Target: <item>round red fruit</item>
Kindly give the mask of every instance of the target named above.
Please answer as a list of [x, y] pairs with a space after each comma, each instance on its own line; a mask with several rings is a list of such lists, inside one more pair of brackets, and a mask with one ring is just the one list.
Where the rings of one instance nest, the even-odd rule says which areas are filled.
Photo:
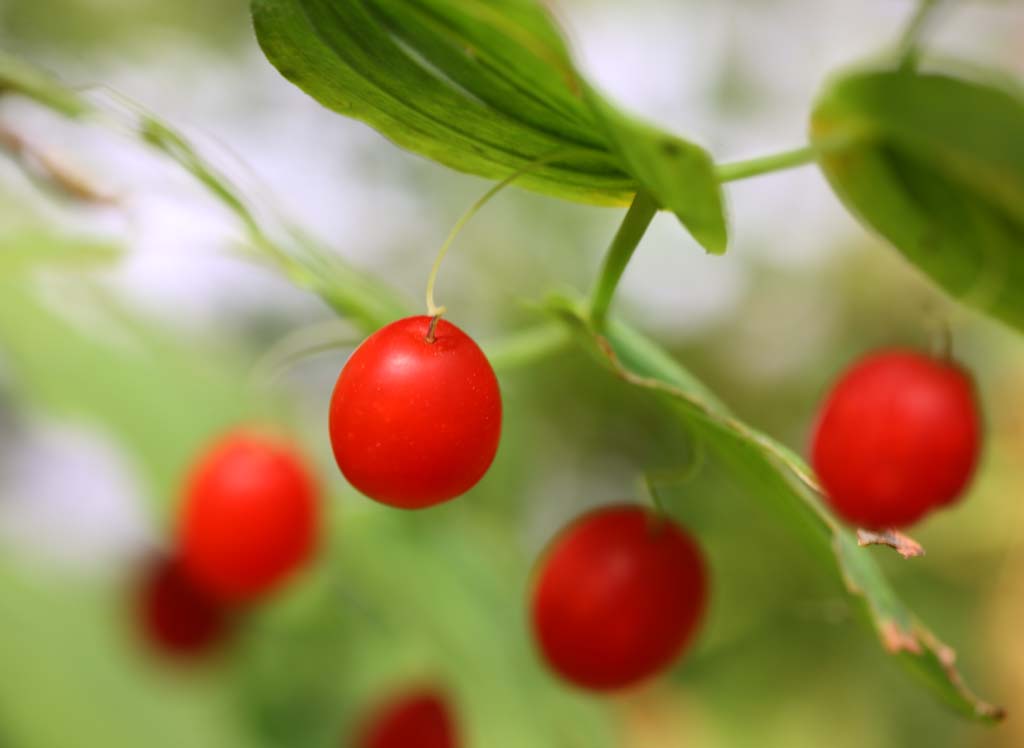
[[534, 589], [532, 619], [535, 638], [548, 664], [565, 679], [585, 689], [603, 691], [628, 687], [662, 670], [678, 657], [692, 639], [701, 621], [707, 598], [707, 574], [700, 549], [686, 531], [674, 522], [637, 506], [622, 505], [599, 509], [576, 520], [555, 539], [542, 561]]
[[812, 444], [812, 462], [831, 505], [838, 514], [852, 524], [875, 530], [910, 526], [933, 509], [950, 503], [961, 495], [972, 477], [978, 458], [981, 435], [980, 421], [972, 378], [956, 364], [911, 351], [893, 350], [870, 354], [851, 367], [834, 386], [821, 411]]
[[232, 602], [246, 602], [268, 594], [308, 560], [315, 546], [319, 512], [317, 490], [311, 473], [300, 456], [289, 442], [263, 434], [238, 432], [227, 435], [205, 452], [194, 469], [187, 487], [181, 525], [181, 545], [183, 561], [192, 578], [221, 600]]
[[196, 659], [215, 651], [223, 640], [227, 626], [227, 615], [221, 605], [190, 580], [177, 560], [164, 558], [148, 565], [137, 594], [137, 613], [144, 637], [158, 653], [180, 660]]
[[459, 744], [454, 720], [447, 702], [441, 694], [431, 689], [421, 689], [402, 694], [381, 705], [372, 713], [359, 734], [356, 748], [457, 748]]
[[363, 342], [346, 363], [336, 383], [330, 407], [329, 431], [336, 462], [347, 480], [364, 495], [388, 505], [408, 509], [428, 507], [464, 494], [482, 478], [494, 459], [500, 436], [502, 416], [501, 399], [497, 379], [486, 357], [473, 340], [453, 324], [441, 319], [431, 331], [431, 317], [421, 316], [399, 320], [379, 330]]

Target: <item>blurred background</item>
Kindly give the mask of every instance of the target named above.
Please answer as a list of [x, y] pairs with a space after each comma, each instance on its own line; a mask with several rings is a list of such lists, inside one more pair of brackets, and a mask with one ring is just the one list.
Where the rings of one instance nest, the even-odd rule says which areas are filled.
[[[333, 464], [326, 433], [326, 402], [350, 348], [341, 346], [280, 365], [297, 341], [360, 337], [314, 296], [239, 254], [239, 223], [175, 164], [103, 128], [70, 124], [24, 100], [0, 99], [0, 127], [77, 172], [109, 201], [88, 203], [55, 194], [0, 158], [0, 745], [4, 748], [344, 746], [368, 705], [409, 683], [436, 682], [449, 694], [468, 747], [660, 748], [670, 746], [1024, 746], [1024, 378], [1024, 341], [1001, 326], [946, 302], [919, 274], [847, 217], [815, 168], [805, 168], [727, 186], [734, 242], [725, 257], [706, 256], [669, 215], [657, 217], [624, 278], [616, 310], [667, 347], [747, 420], [804, 453], [818, 400], [839, 370], [860, 353], [882, 344], [931, 348], [943, 324], [952, 326], [955, 355], [977, 375], [989, 427], [984, 463], [966, 500], [915, 529], [930, 554], [908, 563], [884, 548], [873, 551], [906, 601], [958, 652], [962, 669], [983, 696], [1009, 708], [1010, 720], [994, 730], [968, 723], [943, 710], [884, 654], [827, 568], [711, 461], [685, 486], [665, 488], [671, 512], [700, 538], [713, 578], [711, 606], [697, 647], [662, 679], [617, 697], [593, 699], [555, 681], [538, 662], [528, 637], [525, 601], [533, 559], [561, 525], [591, 506], [643, 498], [639, 475], [688, 461], [688, 438], [650, 398], [620, 385], [572, 348], [531, 366], [500, 371], [507, 420], [496, 466], [470, 495], [428, 511], [405, 514], [376, 505], [349, 489]], [[429, 266], [448, 229], [488, 184], [398, 150], [369, 128], [329, 113], [277, 75], [255, 45], [245, 0], [1, 0], [0, 45], [108, 102], [128, 96], [182, 130], [249, 193], [263, 195], [352, 264], [384, 280], [418, 310]], [[706, 146], [722, 162], [801, 145], [810, 104], [828, 72], [886, 50], [914, 8], [910, 0], [728, 0], [558, 0], [556, 7], [585, 71], [627, 107]], [[174, 663], [147, 647], [133, 606], [143, 561], [172, 543], [184, 474], [202, 447], [228, 427], [271, 422], [294, 436], [316, 465], [329, 512], [317, 561], [271, 601], [245, 616], [225, 650], [201, 663]], [[512, 189], [490, 204], [462, 234], [442, 272], [438, 292], [454, 322], [485, 344], [537, 320], [529, 304], [556, 290], [587, 290], [622, 211], [568, 204]], [[1012, 79], [1024, 76], [1024, 7], [1009, 1], [955, 3], [931, 37], [932, 51], [996, 68]]]

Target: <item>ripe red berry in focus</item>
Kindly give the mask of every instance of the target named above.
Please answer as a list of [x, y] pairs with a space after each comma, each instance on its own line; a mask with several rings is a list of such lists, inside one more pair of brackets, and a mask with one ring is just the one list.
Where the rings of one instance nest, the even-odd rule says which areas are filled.
[[458, 748], [457, 729], [448, 704], [441, 694], [431, 689], [422, 689], [402, 694], [379, 706], [370, 716], [359, 733], [356, 748]]
[[162, 558], [147, 567], [137, 593], [136, 608], [143, 635], [156, 652], [178, 660], [191, 660], [200, 658], [217, 650], [227, 632], [227, 613], [219, 603], [190, 580], [177, 560]]
[[329, 431], [336, 462], [347, 480], [364, 495], [391, 506], [410, 509], [432, 506], [465, 493], [483, 477], [494, 459], [500, 439], [502, 408], [498, 382], [488, 360], [474, 341], [456, 326], [440, 318], [431, 336], [431, 317], [419, 316], [399, 320], [370, 335], [349, 358], [337, 381], [330, 406]]
[[628, 687], [667, 667], [690, 643], [702, 618], [708, 593], [705, 565], [697, 543], [677, 524], [639, 506], [622, 505], [603, 508], [582, 516], [560, 533], [542, 559], [534, 589], [532, 617], [535, 638], [548, 664], [565, 679], [583, 688], [602, 691]]
[[978, 459], [981, 427], [972, 378], [956, 364], [911, 351], [892, 350], [869, 354], [849, 369], [837, 382], [822, 407], [812, 445], [812, 462], [835, 513], [853, 524], [875, 530], [910, 526], [930, 511], [958, 499], [970, 481]]
[[180, 528], [181, 553], [187, 571], [195, 581], [220, 599], [229, 602], [251, 601], [270, 592], [307, 561], [315, 546], [319, 515], [317, 489], [310, 471], [290, 442], [260, 433], [235, 432], [226, 436], [207, 450], [196, 465], [187, 486]]

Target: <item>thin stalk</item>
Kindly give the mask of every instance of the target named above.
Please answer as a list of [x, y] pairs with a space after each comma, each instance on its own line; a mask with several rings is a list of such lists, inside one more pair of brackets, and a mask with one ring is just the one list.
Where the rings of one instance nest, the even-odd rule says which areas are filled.
[[606, 254], [592, 297], [590, 307], [590, 321], [599, 331], [604, 325], [613, 296], [620, 280], [635, 250], [646, 231], [658, 209], [657, 203], [646, 191], [640, 190], [636, 195]]
[[902, 69], [911, 70], [915, 68], [920, 54], [920, 39], [932, 18], [934, 13], [941, 4], [940, 0], [919, 0], [915, 13], [910, 19], [902, 35], [897, 47], [899, 64]]
[[716, 166], [717, 177], [721, 183], [739, 180], [801, 166], [814, 162], [820, 152], [818, 147], [810, 145], [803, 147], [751, 159]]
[[446, 308], [435, 303], [434, 293], [438, 274], [442, 263], [452, 244], [466, 224], [496, 195], [516, 180], [534, 170], [543, 166], [560, 157], [573, 153], [573, 150], [561, 149], [542, 156], [524, 166], [493, 186], [462, 215], [455, 224], [438, 252], [428, 277], [426, 292], [427, 316], [438, 317], [445, 313]]
[[485, 352], [493, 368], [502, 372], [532, 364], [567, 347], [572, 338], [567, 327], [559, 322], [548, 322], [513, 334], [484, 347]]

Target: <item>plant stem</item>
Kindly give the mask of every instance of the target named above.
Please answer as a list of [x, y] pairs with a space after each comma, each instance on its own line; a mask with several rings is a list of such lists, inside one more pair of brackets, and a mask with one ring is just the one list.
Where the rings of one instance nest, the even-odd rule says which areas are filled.
[[519, 178], [547, 164], [556, 159], [573, 153], [572, 149], [560, 149], [543, 155], [522, 167], [494, 185], [463, 214], [454, 225], [437, 254], [428, 277], [426, 292], [427, 315], [435, 318], [446, 313], [446, 308], [435, 303], [434, 290], [441, 265], [453, 242], [468, 222], [495, 196]]
[[801, 166], [815, 161], [820, 149], [814, 146], [809, 145], [804, 147], [752, 159], [720, 165], [716, 168], [718, 178], [720, 182], [734, 181]]
[[940, 4], [939, 0], [919, 0], [916, 10], [907, 25], [897, 47], [899, 64], [902, 69], [911, 70], [915, 67], [919, 56], [919, 40], [925, 28]]
[[559, 322], [548, 322], [513, 334], [484, 347], [485, 352], [493, 368], [497, 371], [505, 371], [533, 363], [566, 347], [572, 340], [570, 332], [565, 325]]
[[598, 331], [603, 327], [615, 290], [630, 259], [658, 209], [657, 203], [646, 191], [640, 190], [636, 195], [606, 254], [591, 300], [590, 311], [590, 321]]

